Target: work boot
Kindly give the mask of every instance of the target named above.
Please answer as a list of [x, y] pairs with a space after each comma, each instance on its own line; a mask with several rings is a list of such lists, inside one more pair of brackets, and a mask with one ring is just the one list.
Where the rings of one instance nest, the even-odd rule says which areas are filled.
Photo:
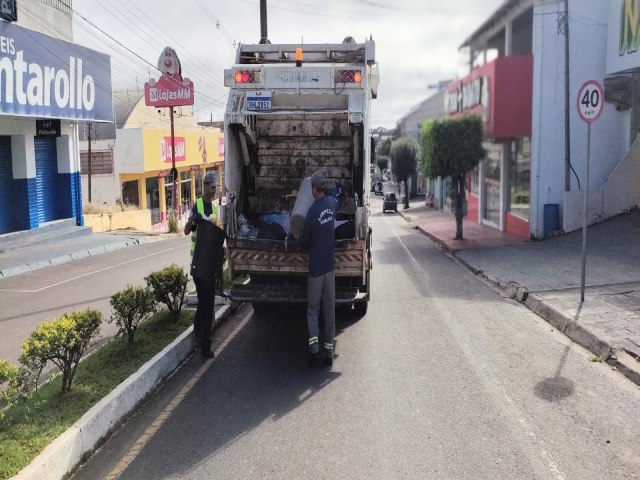
[[319, 360], [319, 356], [318, 352], [309, 352], [308, 357], [308, 366], [311, 368], [317, 365], [318, 365]]
[[202, 357], [209, 359], [213, 359], [215, 355], [213, 351], [209, 349], [205, 350], [203, 348], [200, 353]]
[[331, 367], [333, 364], [333, 355], [330, 356], [328, 355], [324, 357], [323, 364], [325, 366]]

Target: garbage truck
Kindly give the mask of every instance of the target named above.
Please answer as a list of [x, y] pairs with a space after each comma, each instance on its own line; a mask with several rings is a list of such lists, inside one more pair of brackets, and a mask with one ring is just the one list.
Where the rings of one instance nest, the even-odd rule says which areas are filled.
[[224, 84], [230, 89], [224, 119], [224, 167], [222, 220], [227, 236], [226, 252], [229, 271], [234, 282], [228, 293], [232, 300], [251, 303], [256, 311], [265, 310], [271, 304], [306, 304], [306, 282], [308, 271], [308, 254], [299, 246], [302, 224], [295, 214], [296, 203], [300, 204], [305, 190], [305, 183], [316, 170], [323, 170], [328, 194], [337, 197], [335, 256], [336, 286], [336, 304], [353, 309], [360, 317], [366, 313], [371, 294], [370, 282], [372, 230], [369, 224], [370, 169], [373, 141], [370, 130], [370, 101], [376, 98], [379, 79], [373, 38], [359, 44], [350, 36], [340, 43], [314, 44], [242, 44], [238, 46], [234, 66], [224, 71]]

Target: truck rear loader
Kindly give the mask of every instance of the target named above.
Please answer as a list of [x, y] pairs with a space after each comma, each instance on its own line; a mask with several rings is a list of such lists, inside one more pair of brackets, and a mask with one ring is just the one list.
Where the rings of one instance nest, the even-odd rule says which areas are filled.
[[337, 197], [335, 257], [336, 281], [336, 304], [350, 306], [360, 315], [365, 315], [371, 292], [370, 283], [372, 230], [369, 225], [369, 197], [372, 142], [370, 131], [370, 101], [377, 96], [378, 70], [375, 60], [375, 42], [371, 39], [359, 44], [348, 36], [342, 43], [297, 45], [291, 44], [245, 44], [239, 45], [234, 66], [225, 70], [224, 83], [230, 90], [224, 121], [225, 150], [223, 223], [227, 236], [227, 259], [232, 278], [236, 279], [229, 293], [232, 300], [252, 303], [256, 311], [270, 304], [305, 303], [308, 254], [300, 248], [290, 217], [304, 179], [317, 170], [324, 171], [328, 193]]

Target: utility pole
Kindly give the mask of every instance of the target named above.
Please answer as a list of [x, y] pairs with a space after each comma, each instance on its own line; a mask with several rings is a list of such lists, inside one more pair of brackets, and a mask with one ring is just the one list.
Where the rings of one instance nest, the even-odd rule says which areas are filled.
[[267, 36], [267, 0], [260, 0], [260, 21], [261, 37], [259, 43], [262, 44], [266, 44], [270, 43]]
[[564, 44], [565, 56], [564, 60], [565, 74], [564, 82], [565, 94], [565, 191], [571, 191], [570, 173], [571, 164], [570, 155], [570, 77], [569, 46], [569, 29], [568, 0], [564, 0]]
[[92, 199], [92, 169], [91, 146], [91, 134], [92, 124], [88, 122], [88, 138], [87, 136], [88, 142], [88, 202], [91, 203]]

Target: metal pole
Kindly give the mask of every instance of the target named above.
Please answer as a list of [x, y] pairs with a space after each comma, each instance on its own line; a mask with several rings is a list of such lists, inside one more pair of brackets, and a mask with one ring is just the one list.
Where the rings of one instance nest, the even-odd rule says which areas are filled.
[[570, 170], [571, 163], [570, 156], [570, 72], [569, 33], [568, 0], [564, 0], [565, 15], [564, 22], [565, 33], [564, 50], [565, 56], [564, 60], [565, 72], [564, 79], [565, 101], [565, 191], [571, 191]]
[[175, 155], [174, 132], [174, 117], [173, 106], [170, 107], [170, 117], [171, 139], [171, 150], [172, 166], [171, 175], [173, 176], [172, 189], [172, 207], [174, 214], [176, 211], [176, 188], [177, 176], [175, 173]]
[[581, 296], [580, 301], [584, 303], [585, 291], [586, 263], [587, 226], [588, 193], [589, 187], [589, 174], [590, 152], [591, 124], [592, 123], [588, 123], [587, 138], [586, 174], [584, 195], [583, 212], [583, 237], [582, 260], [581, 285]]
[[88, 142], [88, 202], [91, 203], [92, 199], [92, 165], [91, 154], [92, 156], [91, 149], [91, 130], [92, 126], [90, 122], [88, 125], [88, 138], [87, 136]]
[[267, 35], [267, 0], [260, 0], [260, 19], [261, 37], [259, 43], [261, 44], [265, 44], [269, 43]]

